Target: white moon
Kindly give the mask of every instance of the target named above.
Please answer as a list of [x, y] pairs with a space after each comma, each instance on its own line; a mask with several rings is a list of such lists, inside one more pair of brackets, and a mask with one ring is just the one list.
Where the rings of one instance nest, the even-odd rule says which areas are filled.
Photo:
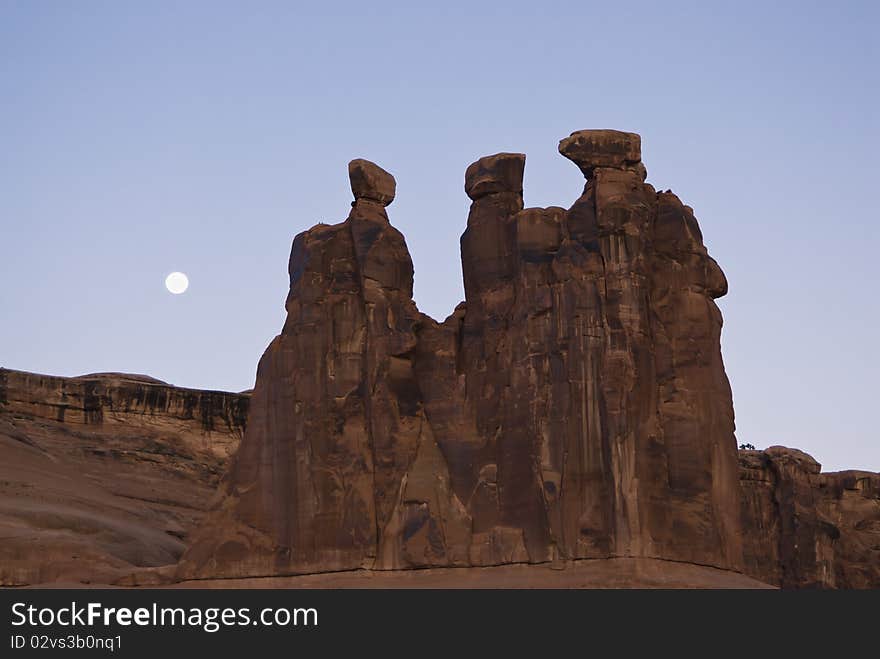
[[189, 284], [188, 277], [183, 272], [172, 272], [165, 278], [165, 285], [168, 291], [176, 295], [184, 293], [187, 289]]

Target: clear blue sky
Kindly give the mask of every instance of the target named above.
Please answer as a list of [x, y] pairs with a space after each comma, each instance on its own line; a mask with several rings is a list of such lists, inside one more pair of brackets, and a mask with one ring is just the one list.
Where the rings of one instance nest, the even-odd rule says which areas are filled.
[[[709, 248], [728, 275], [723, 351], [734, 392], [739, 442], [800, 446], [829, 468], [860, 467], [880, 471], [878, 327], [878, 130], [880, 13], [875, 2], [636, 2], [349, 3], [245, 2], [48, 2], [0, 0], [0, 310], [0, 365], [65, 376], [107, 370], [146, 373], [182, 386], [239, 390], [252, 387], [258, 357], [283, 323], [289, 249], [293, 236], [317, 222], [344, 220], [350, 203], [346, 164], [353, 157], [371, 158], [396, 175], [399, 196], [389, 210], [392, 222], [406, 234], [416, 269], [416, 299], [422, 311], [443, 319], [463, 297], [458, 242], [466, 221], [464, 167], [481, 155], [507, 150], [527, 152], [525, 196], [527, 206], [570, 205], [583, 187], [582, 175], [555, 151], [559, 139], [576, 129], [605, 127], [640, 132], [651, 184], [676, 191], [696, 211]], [[187, 272], [192, 286], [182, 297], [166, 293], [162, 280], [172, 269]]]

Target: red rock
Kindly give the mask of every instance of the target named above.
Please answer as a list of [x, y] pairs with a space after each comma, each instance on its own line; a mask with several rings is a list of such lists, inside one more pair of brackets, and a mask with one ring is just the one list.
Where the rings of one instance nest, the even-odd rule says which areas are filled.
[[638, 171], [641, 181], [645, 180], [644, 166], [639, 167], [641, 159], [641, 140], [638, 134], [612, 130], [582, 130], [573, 133], [559, 142], [559, 152], [577, 165], [588, 179], [592, 177], [595, 168], [631, 168]]
[[[0, 585], [74, 583], [155, 586], [175, 581], [175, 564], [188, 534], [201, 519], [231, 452], [237, 447], [248, 402], [247, 396], [180, 389], [143, 376], [97, 374], [80, 378], [60, 378], [0, 369], [0, 523], [5, 539], [0, 545]], [[788, 588], [880, 588], [880, 564], [876, 556], [880, 542], [880, 474], [856, 471], [825, 474], [810, 456], [794, 449], [773, 446], [765, 451], [739, 451], [745, 573], [762, 582]], [[416, 571], [322, 573], [304, 577], [191, 583], [200, 587], [626, 587], [756, 587], [759, 583], [732, 572], [661, 560], [612, 558], [607, 560], [573, 561], [531, 566]], [[439, 364], [456, 366], [448, 357], [464, 308], [458, 308], [447, 330], [437, 325], [429, 342], [421, 332], [416, 357], [417, 370], [438, 374]], [[475, 564], [491, 564], [492, 552], [499, 552], [501, 563], [518, 559], [518, 542], [505, 541], [504, 530], [479, 534], [494, 540], [477, 546]], [[472, 508], [481, 519], [497, 504], [497, 468], [481, 468]], [[450, 417], [464, 388], [443, 389], [456, 379], [447, 375], [424, 381], [426, 398], [452, 401], [449, 408], [435, 404], [437, 419]], [[431, 452], [415, 471], [420, 482], [429, 482], [426, 472], [437, 467], [437, 452]], [[407, 545], [424, 549], [430, 546], [426, 532]], [[443, 426], [438, 432], [453, 435], [457, 429]]]
[[363, 199], [377, 202], [385, 206], [390, 205], [395, 198], [396, 182], [392, 175], [375, 164], [363, 159], [354, 159], [349, 164], [349, 175], [352, 192], [356, 200]]
[[785, 588], [880, 588], [880, 474], [856, 471], [821, 473], [819, 464], [810, 456], [798, 450], [775, 446], [762, 451], [740, 451], [740, 475], [745, 564], [746, 573], [765, 582]]
[[[464, 188], [473, 201], [461, 245], [466, 301], [442, 325], [417, 312], [412, 299], [412, 265], [402, 236], [389, 225], [381, 206], [358, 199], [345, 223], [308, 230], [294, 241], [287, 323], [261, 360], [249, 427], [230, 477], [227, 503], [201, 532], [181, 563], [181, 577], [291, 574], [363, 567], [374, 569], [495, 564], [625, 556], [672, 559], [737, 570], [742, 561], [736, 452], [731, 397], [720, 356], [720, 314], [713, 301], [727, 287], [722, 274], [705, 250], [693, 214], [672, 195], [658, 194], [641, 180], [638, 136], [610, 131], [581, 131], [565, 142], [564, 152], [591, 176], [583, 195], [570, 209], [522, 209], [523, 154], [498, 154], [480, 159], [467, 169]], [[352, 172], [374, 170], [363, 164]]]
[[[243, 427], [247, 396], [177, 389], [145, 378], [113, 374], [70, 380], [0, 370], [0, 519], [0, 578], [6, 585], [77, 579], [124, 585], [156, 585], [175, 580], [222, 578], [222, 584], [329, 587], [434, 585], [467, 586], [754, 586], [752, 578], [786, 587], [880, 587], [880, 475], [854, 471], [826, 475], [808, 454], [780, 447], [737, 453], [731, 394], [720, 353], [721, 313], [713, 300], [727, 293], [727, 280], [706, 249], [692, 208], [645, 183], [637, 134], [580, 130], [560, 146], [589, 179], [571, 208], [523, 208], [523, 154], [495, 154], [468, 167], [464, 186], [472, 201], [460, 248], [466, 298], [442, 324], [418, 312], [412, 298], [413, 266], [403, 236], [390, 225], [385, 208], [396, 193], [393, 176], [366, 160], [352, 161], [349, 170], [355, 200], [345, 222], [317, 226], [295, 237], [291, 253], [287, 321], [260, 361], [244, 438], [227, 469]], [[227, 471], [209, 516], [202, 515], [222, 469]], [[40, 552], [29, 551], [24, 529], [34, 530]], [[346, 578], [328, 573], [361, 568]]]
[[185, 547], [186, 538], [211, 505], [229, 455], [237, 449], [247, 414], [248, 396], [177, 388], [150, 378], [120, 374], [98, 374], [76, 378], [64, 378], [0, 369], [0, 586], [44, 584], [53, 582], [111, 584], [141, 571], [175, 565]]
[[[281, 335], [272, 343], [260, 362], [251, 410], [254, 428], [242, 445], [230, 475], [229, 500], [211, 526], [201, 532], [182, 563], [183, 571], [197, 574], [220, 573], [231, 575], [290, 573], [370, 567], [378, 569], [464, 563], [467, 559], [469, 524], [460, 502], [455, 501], [444, 478], [445, 465], [425, 416], [415, 375], [414, 359], [420, 316], [412, 299], [412, 264], [402, 235], [390, 225], [383, 207], [359, 196], [347, 220], [337, 225], [317, 227], [295, 238], [290, 264], [291, 288], [287, 303], [288, 318]], [[382, 171], [374, 165], [362, 162], [352, 169], [352, 189], [359, 171]]]
[[501, 153], [479, 159], [468, 167], [465, 174], [465, 192], [473, 200], [477, 200], [488, 195], [502, 193], [512, 193], [522, 196], [522, 184], [525, 161], [525, 155], [516, 153]]
[[204, 579], [180, 582], [175, 588], [217, 589], [259, 588], [302, 589], [491, 589], [506, 588], [521, 589], [544, 588], [566, 589], [581, 588], [601, 588], [605, 589], [636, 588], [690, 589], [697, 588], [726, 589], [774, 589], [769, 585], [736, 572], [692, 564], [642, 558], [612, 558], [573, 562], [563, 570], [552, 564], [535, 565], [519, 564], [466, 568], [434, 568], [386, 571], [362, 570], [292, 576], [234, 579]]

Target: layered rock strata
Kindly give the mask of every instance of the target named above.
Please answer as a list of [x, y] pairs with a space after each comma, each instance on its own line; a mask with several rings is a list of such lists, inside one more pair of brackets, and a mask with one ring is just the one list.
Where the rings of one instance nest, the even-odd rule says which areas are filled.
[[175, 564], [186, 546], [186, 537], [211, 506], [229, 455], [236, 450], [244, 430], [249, 397], [244, 395], [176, 388], [146, 377], [112, 374], [65, 378], [0, 369], [0, 586], [26, 585], [56, 582], [115, 583], [141, 570]]

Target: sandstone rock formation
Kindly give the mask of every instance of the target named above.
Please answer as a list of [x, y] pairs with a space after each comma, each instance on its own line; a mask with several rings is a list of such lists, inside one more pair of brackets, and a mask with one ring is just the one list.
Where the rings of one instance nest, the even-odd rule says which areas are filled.
[[693, 211], [670, 192], [658, 192], [646, 182], [638, 134], [604, 130], [575, 132], [558, 147], [587, 177], [583, 192], [570, 207], [523, 208], [524, 154], [502, 153], [478, 159], [465, 172], [465, 191], [472, 202], [460, 249], [466, 298], [442, 324], [419, 312], [412, 298], [413, 266], [403, 236], [390, 225], [386, 209], [396, 197], [395, 177], [366, 159], [349, 163], [353, 203], [345, 222], [317, 226], [295, 237], [290, 259], [286, 322], [261, 359], [253, 396], [179, 389], [147, 377], [113, 374], [60, 378], [0, 369], [0, 586], [63, 582], [288, 587], [693, 587], [880, 588], [880, 474], [856, 471], [822, 474], [816, 460], [794, 448], [736, 451], [731, 395], [720, 354], [721, 315], [713, 300], [727, 293], [725, 276], [706, 250]]
[[646, 172], [641, 164], [641, 140], [640, 135], [613, 130], [585, 130], [572, 133], [569, 137], [560, 141], [559, 148], [560, 153], [577, 164], [587, 179], [592, 178], [596, 168], [629, 169], [641, 173]]
[[741, 451], [740, 458], [745, 571], [759, 580], [785, 588], [880, 588], [880, 474], [861, 471], [820, 473], [820, 465], [810, 456], [798, 450], [775, 446], [762, 451]]
[[[114, 374], [63, 378], [0, 369], [0, 586], [75, 583], [127, 585], [170, 583], [189, 532], [199, 523], [241, 438], [248, 396], [179, 389], [145, 377]], [[307, 587], [312, 588], [437, 587], [759, 587], [763, 583], [789, 588], [880, 588], [880, 474], [855, 471], [822, 474], [813, 458], [795, 449], [773, 447], [764, 451], [739, 451], [745, 574], [697, 565], [643, 558], [454, 569], [317, 573], [308, 576], [186, 582], [197, 587]]]
[[65, 378], [0, 369], [0, 586], [64, 582], [114, 583], [142, 568], [174, 565], [185, 547], [186, 536], [209, 508], [229, 454], [237, 449], [247, 416], [248, 396], [174, 388], [151, 378], [113, 374]]
[[467, 169], [464, 189], [473, 201], [461, 245], [466, 299], [443, 324], [418, 312], [412, 299], [413, 267], [403, 238], [390, 224], [384, 208], [394, 197], [393, 178], [375, 165], [359, 159], [349, 166], [355, 202], [347, 220], [334, 226], [320, 225], [296, 237], [291, 254], [287, 322], [261, 359], [248, 429], [226, 485], [227, 500], [198, 533], [181, 563], [181, 577], [277, 575], [358, 568], [385, 569], [443, 566], [477, 566], [618, 557], [671, 559], [737, 569], [742, 561], [736, 452], [731, 397], [718, 346], [722, 319], [712, 299], [726, 293], [725, 277], [706, 251], [693, 212], [670, 193], [658, 193], [645, 182], [638, 135], [613, 131], [581, 131], [562, 141], [559, 148], [588, 177], [583, 193], [570, 208], [523, 208], [522, 183], [525, 155], [505, 153], [480, 159]]

